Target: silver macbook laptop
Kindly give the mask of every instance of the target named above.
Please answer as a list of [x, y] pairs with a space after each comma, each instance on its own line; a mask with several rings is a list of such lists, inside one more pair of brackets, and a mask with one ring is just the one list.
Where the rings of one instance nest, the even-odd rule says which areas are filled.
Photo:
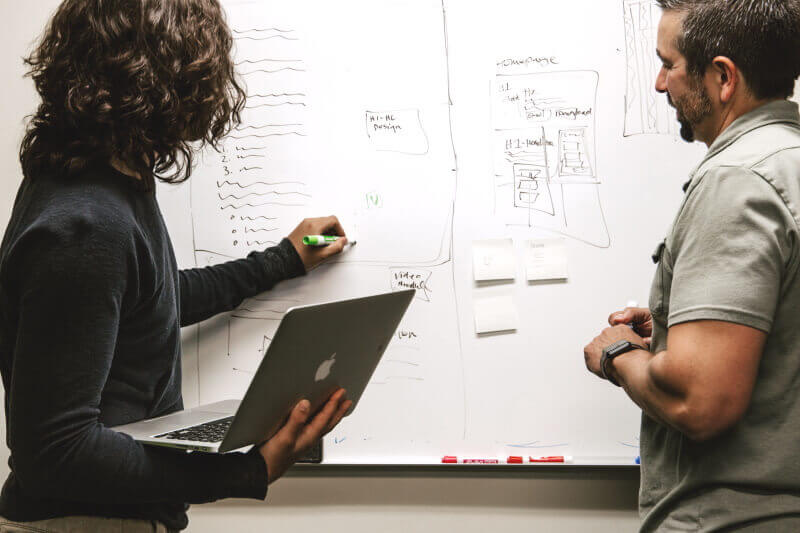
[[129, 435], [138, 441], [148, 444], [222, 453], [265, 441], [280, 429], [292, 407], [302, 399], [309, 399], [313, 412], [320, 408], [339, 387], [345, 388], [354, 409], [414, 296], [415, 290], [411, 289], [361, 298], [292, 308], [284, 316], [242, 400], [228, 400], [206, 405], [160, 417], [111, 428]]

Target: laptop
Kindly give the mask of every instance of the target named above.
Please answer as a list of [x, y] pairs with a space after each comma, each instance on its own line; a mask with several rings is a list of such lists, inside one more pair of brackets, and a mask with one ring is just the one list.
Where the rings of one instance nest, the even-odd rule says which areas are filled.
[[242, 400], [226, 400], [152, 419], [110, 428], [127, 434], [142, 443], [192, 450], [223, 453], [266, 441], [281, 428], [292, 408], [302, 399], [310, 400], [312, 413], [320, 409], [332, 394], [341, 387], [347, 389], [347, 398], [354, 402], [347, 415], [353, 411], [415, 294], [413, 289], [360, 298], [291, 308], [284, 316]]

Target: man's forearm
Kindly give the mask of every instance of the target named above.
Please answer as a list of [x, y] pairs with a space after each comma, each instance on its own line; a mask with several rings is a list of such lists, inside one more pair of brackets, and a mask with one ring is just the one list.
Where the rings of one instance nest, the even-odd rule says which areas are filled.
[[653, 354], [645, 350], [635, 350], [620, 356], [609, 363], [606, 370], [617, 380], [628, 395], [647, 415], [663, 424], [668, 425], [684, 433], [688, 430], [684, 425], [686, 410], [686, 395], [677, 387], [672, 375], [665, 374], [662, 362], [667, 352]]

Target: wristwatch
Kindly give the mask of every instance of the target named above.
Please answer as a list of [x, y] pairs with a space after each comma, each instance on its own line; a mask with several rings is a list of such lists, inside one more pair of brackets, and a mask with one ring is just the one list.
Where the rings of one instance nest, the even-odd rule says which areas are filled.
[[620, 385], [611, 375], [607, 373], [606, 368], [607, 362], [627, 352], [638, 349], [647, 350], [644, 346], [639, 345], [626, 340], [620, 340], [608, 346], [603, 349], [600, 364], [601, 373], [603, 377], [615, 385], [619, 387]]

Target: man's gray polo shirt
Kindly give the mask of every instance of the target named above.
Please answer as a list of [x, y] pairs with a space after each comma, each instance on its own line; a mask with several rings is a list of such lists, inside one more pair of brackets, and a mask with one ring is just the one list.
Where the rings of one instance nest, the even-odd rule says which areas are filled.
[[741, 324], [769, 333], [750, 404], [742, 420], [724, 434], [705, 442], [695, 442], [643, 415], [641, 430], [642, 477], [640, 504], [643, 531], [704, 531], [741, 526], [767, 531], [800, 530], [800, 278], [797, 271], [800, 258], [800, 118], [796, 103], [783, 100], [761, 106], [737, 119], [716, 139], [686, 186], [686, 194], [670, 231], [654, 257], [659, 259], [649, 301], [654, 323], [652, 349], [655, 354], [667, 348], [667, 328], [684, 322], [707, 319]]

